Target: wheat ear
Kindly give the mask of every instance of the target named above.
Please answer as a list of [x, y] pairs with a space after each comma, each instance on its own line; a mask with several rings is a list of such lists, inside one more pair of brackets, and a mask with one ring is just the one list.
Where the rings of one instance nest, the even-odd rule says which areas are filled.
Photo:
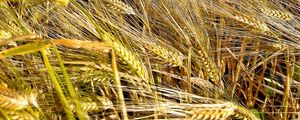
[[107, 7], [108, 7], [113, 10], [120, 13], [126, 14], [130, 14], [134, 15], [136, 14], [131, 6], [130, 6], [119, 0], [105, 0], [106, 6]]
[[56, 1], [54, 2], [60, 6], [67, 6], [69, 4], [70, 0], [54, 0]]
[[229, 116], [234, 114], [234, 109], [229, 105], [225, 104], [206, 104], [196, 105], [190, 109], [185, 111], [187, 112], [185, 113], [192, 115], [192, 120], [224, 120], [229, 117]]
[[278, 18], [286, 21], [294, 19], [293, 18], [293, 17], [290, 13], [277, 10], [276, 10], [269, 8], [261, 8], [260, 10], [266, 15], [272, 17]]
[[174, 51], [171, 51], [162, 46], [159, 45], [154, 43], [148, 43], [145, 47], [152, 51], [154, 53], [162, 58], [167, 61], [176, 66], [182, 66], [183, 64], [184, 55], [182, 53]]
[[221, 89], [225, 88], [224, 87], [223, 81], [221, 81], [220, 77], [217, 71], [216, 67], [214, 63], [208, 56], [206, 52], [203, 52], [203, 50], [200, 50], [196, 53], [198, 53], [198, 55], [200, 62], [204, 65], [202, 66], [206, 69], [205, 70], [208, 74], [208, 76], [212, 82], [220, 87], [222, 87]]
[[6, 113], [10, 119], [11, 120], [35, 120], [34, 117], [30, 114], [24, 111], [15, 111], [11, 110]]
[[[97, 102], [82, 102], [81, 100], [81, 106], [83, 111], [86, 112], [96, 112], [100, 110], [102, 109], [100, 108], [102, 107], [98, 106]], [[71, 109], [74, 113], [75, 112], [75, 108], [74, 104], [70, 104]]]
[[112, 79], [112, 75], [113, 77], [112, 71], [109, 71], [101, 69], [100, 70], [98, 69], [90, 69], [92, 70], [88, 70], [83, 73], [85, 74], [80, 74], [74, 79], [78, 82], [86, 83], [90, 83], [91, 81], [95, 82], [100, 83], [108, 81], [111, 81]]
[[[89, 97], [85, 98], [80, 98], [83, 99], [79, 102], [81, 102], [82, 110], [86, 112], [96, 112], [101, 110], [105, 110], [111, 108], [112, 108], [113, 104], [108, 98], [101, 96], [96, 96], [94, 101], [90, 98]], [[71, 103], [70, 106], [72, 111], [75, 112], [75, 107], [73, 103]], [[86, 100], [83, 100], [84, 99]]]
[[3, 86], [0, 86], [0, 108], [3, 108], [13, 110], [21, 110], [27, 108], [29, 105], [29, 103], [27, 99], [22, 95], [21, 95], [15, 91], [10, 89]]
[[102, 38], [107, 44], [111, 46], [114, 50], [121, 58], [130, 68], [132, 72], [136, 74], [138, 77], [142, 78], [142, 79], [147, 81], [148, 76], [148, 72], [147, 72], [146, 68], [141, 60], [132, 52], [122, 45], [122, 44], [112, 40], [115, 40], [110, 35], [106, 34], [104, 34]]
[[4, 30], [0, 30], [0, 39], [6, 39], [12, 37], [12, 34], [9, 32]]
[[250, 26], [254, 27], [256, 29], [263, 31], [270, 31], [269, 27], [263, 22], [257, 19], [249, 17], [245, 17], [244, 15], [233, 15], [233, 18], [238, 21], [242, 22], [249, 25]]
[[256, 118], [254, 114], [248, 110], [243, 107], [240, 106], [235, 104], [230, 104], [233, 106], [231, 107], [235, 109], [234, 112], [234, 113], [231, 117], [236, 119], [249, 120], [258, 120], [260, 119]]

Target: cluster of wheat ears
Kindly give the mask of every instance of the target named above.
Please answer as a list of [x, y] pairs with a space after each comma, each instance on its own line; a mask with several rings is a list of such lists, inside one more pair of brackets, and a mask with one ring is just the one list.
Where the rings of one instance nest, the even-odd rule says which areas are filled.
[[0, 118], [11, 120], [76, 120], [90, 120], [168, 119], [229, 120], [233, 119], [250, 120], [283, 120], [300, 119], [300, 55], [300, 0], [294, 0], [0, 0]]

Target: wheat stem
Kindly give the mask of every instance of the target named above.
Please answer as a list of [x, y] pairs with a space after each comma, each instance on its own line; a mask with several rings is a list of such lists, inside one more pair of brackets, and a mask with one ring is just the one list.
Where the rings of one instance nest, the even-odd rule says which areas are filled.
[[120, 80], [120, 78], [117, 67], [116, 57], [114, 52], [112, 49], [111, 53], [112, 65], [113, 74], [114, 78], [114, 83], [116, 84], [118, 95], [119, 100], [122, 110], [122, 116], [124, 120], [128, 120], [127, 112], [126, 107], [125, 101], [122, 89], [121, 87], [122, 87]]
[[78, 100], [78, 98], [75, 91], [70, 79], [70, 78], [67, 72], [62, 60], [60, 55], [55, 45], [53, 47], [57, 57], [57, 59], [61, 68], [63, 74], [67, 87], [67, 89], [71, 97], [75, 104], [76, 113], [79, 119], [79, 120], [83, 120], [85, 119], [84, 114], [83, 110], [82, 112], [81, 104]]
[[53, 70], [48, 59], [47, 54], [45, 50], [42, 50], [40, 51], [46, 68], [53, 84], [57, 93], [58, 93], [60, 99], [64, 109], [67, 115], [68, 119], [73, 120], [75, 120], [74, 116], [69, 105], [65, 96], [59, 84], [59, 83], [56, 78]]

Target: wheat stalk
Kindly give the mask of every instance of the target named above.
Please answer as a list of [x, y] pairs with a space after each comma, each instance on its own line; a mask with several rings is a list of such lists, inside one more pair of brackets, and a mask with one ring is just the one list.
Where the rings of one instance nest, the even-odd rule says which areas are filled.
[[119, 0], [105, 0], [106, 6], [111, 9], [117, 12], [125, 14], [130, 14], [134, 15], [136, 14], [131, 6], [130, 6]]

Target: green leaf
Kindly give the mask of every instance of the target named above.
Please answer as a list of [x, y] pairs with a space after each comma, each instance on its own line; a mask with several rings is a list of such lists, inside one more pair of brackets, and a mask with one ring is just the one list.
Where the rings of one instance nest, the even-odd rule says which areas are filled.
[[264, 113], [263, 113], [257, 109], [251, 109], [251, 111], [256, 117], [257, 118], [261, 120], [265, 120], [265, 116]]
[[3, 58], [14, 55], [21, 55], [25, 54], [32, 53], [39, 51], [49, 46], [50, 44], [50, 42], [49, 41], [46, 41], [42, 42], [31, 43], [24, 45], [13, 48], [8, 49], [0, 52], [0, 58]]

